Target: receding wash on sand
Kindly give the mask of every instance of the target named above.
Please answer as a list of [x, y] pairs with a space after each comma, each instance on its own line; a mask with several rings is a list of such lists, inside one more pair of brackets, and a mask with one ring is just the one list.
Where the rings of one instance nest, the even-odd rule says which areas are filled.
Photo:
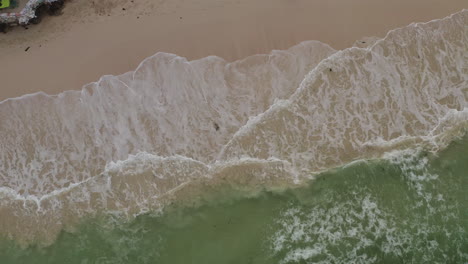
[[446, 17], [391, 30], [384, 38], [370, 37], [357, 41], [354, 47], [338, 50], [320, 41], [304, 41], [286, 50], [275, 50], [268, 54], [258, 54], [231, 62], [215, 56], [192, 60], [172, 54], [160, 52], [146, 59], [134, 70], [121, 75], [107, 75], [79, 90], [66, 91], [56, 95], [40, 92], [0, 101], [0, 263], [346, 263], [468, 263], [468, 228], [466, 191], [468, 187], [468, 10], [463, 10]]

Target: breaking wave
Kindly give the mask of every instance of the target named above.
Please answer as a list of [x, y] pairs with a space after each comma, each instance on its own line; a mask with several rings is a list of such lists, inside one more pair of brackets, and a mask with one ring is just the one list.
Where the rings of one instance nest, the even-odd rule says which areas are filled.
[[464, 10], [444, 19], [415, 24], [389, 32], [386, 37], [366, 47], [354, 47], [338, 52], [327, 45], [316, 41], [303, 42], [287, 50], [252, 56], [232, 63], [213, 56], [190, 62], [173, 54], [159, 53], [143, 61], [135, 71], [118, 76], [106, 76], [78, 91], [68, 91], [54, 96], [38, 93], [0, 102], [0, 210], [5, 217], [0, 218], [1, 232], [25, 242], [37, 239], [51, 241], [61, 229], [74, 226], [82, 217], [104, 212], [130, 217], [149, 211], [156, 211], [169, 202], [194, 198], [205, 190], [226, 183], [247, 190], [275, 189], [300, 184], [313, 177], [318, 172], [360, 159], [378, 158], [388, 151], [407, 148], [419, 143], [434, 151], [444, 147], [455, 137], [462, 135], [468, 126], [468, 11]]

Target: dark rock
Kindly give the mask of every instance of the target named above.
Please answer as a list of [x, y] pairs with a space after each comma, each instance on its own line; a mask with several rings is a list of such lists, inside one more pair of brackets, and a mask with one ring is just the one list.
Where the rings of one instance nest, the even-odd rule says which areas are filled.
[[0, 32], [5, 33], [7, 33], [9, 26], [7, 24], [1, 23], [0, 24]]
[[36, 8], [35, 13], [35, 18], [31, 19], [29, 22], [33, 24], [39, 24], [42, 20], [43, 16], [47, 13], [48, 13], [48, 6], [44, 4], [42, 4]]
[[60, 15], [63, 13], [61, 12], [64, 5], [64, 0], [59, 0], [48, 4], [48, 14], [54, 16]]

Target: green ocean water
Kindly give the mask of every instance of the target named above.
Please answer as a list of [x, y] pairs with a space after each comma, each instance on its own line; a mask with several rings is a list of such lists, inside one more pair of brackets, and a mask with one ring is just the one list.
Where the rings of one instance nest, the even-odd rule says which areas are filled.
[[53, 244], [47, 247], [33, 246], [21, 248], [12, 241], [4, 239], [0, 246], [0, 263], [185, 263], [415, 263], [468, 263], [468, 136], [455, 141], [445, 150], [435, 155], [424, 151], [403, 151], [389, 154], [390, 158], [356, 163], [324, 173], [305, 187], [279, 192], [265, 192], [249, 195], [245, 195], [227, 187], [197, 207], [172, 207], [159, 216], [149, 214], [140, 216], [128, 223], [111, 222], [106, 217], [87, 220], [75, 232], [63, 232]]

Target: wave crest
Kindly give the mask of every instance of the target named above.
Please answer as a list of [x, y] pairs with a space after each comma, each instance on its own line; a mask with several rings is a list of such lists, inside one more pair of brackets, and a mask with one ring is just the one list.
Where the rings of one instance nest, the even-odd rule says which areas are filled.
[[55, 96], [40, 93], [0, 102], [0, 158], [1, 214], [12, 216], [0, 219], [1, 231], [27, 241], [38, 238], [50, 241], [62, 228], [73, 227], [80, 219], [103, 211], [130, 217], [143, 212], [160, 210], [163, 205], [179, 200], [192, 202], [208, 191], [226, 184], [251, 191], [292, 186], [312, 177], [313, 173], [360, 159], [381, 157], [388, 150], [411, 146], [415, 143], [430, 142], [436, 150], [467, 129], [468, 114], [468, 11], [464, 10], [444, 19], [409, 26], [392, 31], [384, 38], [365, 48], [354, 47], [336, 53], [327, 45], [316, 41], [304, 42], [285, 51], [275, 51], [268, 55], [256, 55], [230, 64], [215, 56], [191, 62], [172, 54], [159, 53], [143, 61], [135, 71], [119, 76], [104, 76], [97, 83], [89, 84], [80, 91], [68, 91]]

